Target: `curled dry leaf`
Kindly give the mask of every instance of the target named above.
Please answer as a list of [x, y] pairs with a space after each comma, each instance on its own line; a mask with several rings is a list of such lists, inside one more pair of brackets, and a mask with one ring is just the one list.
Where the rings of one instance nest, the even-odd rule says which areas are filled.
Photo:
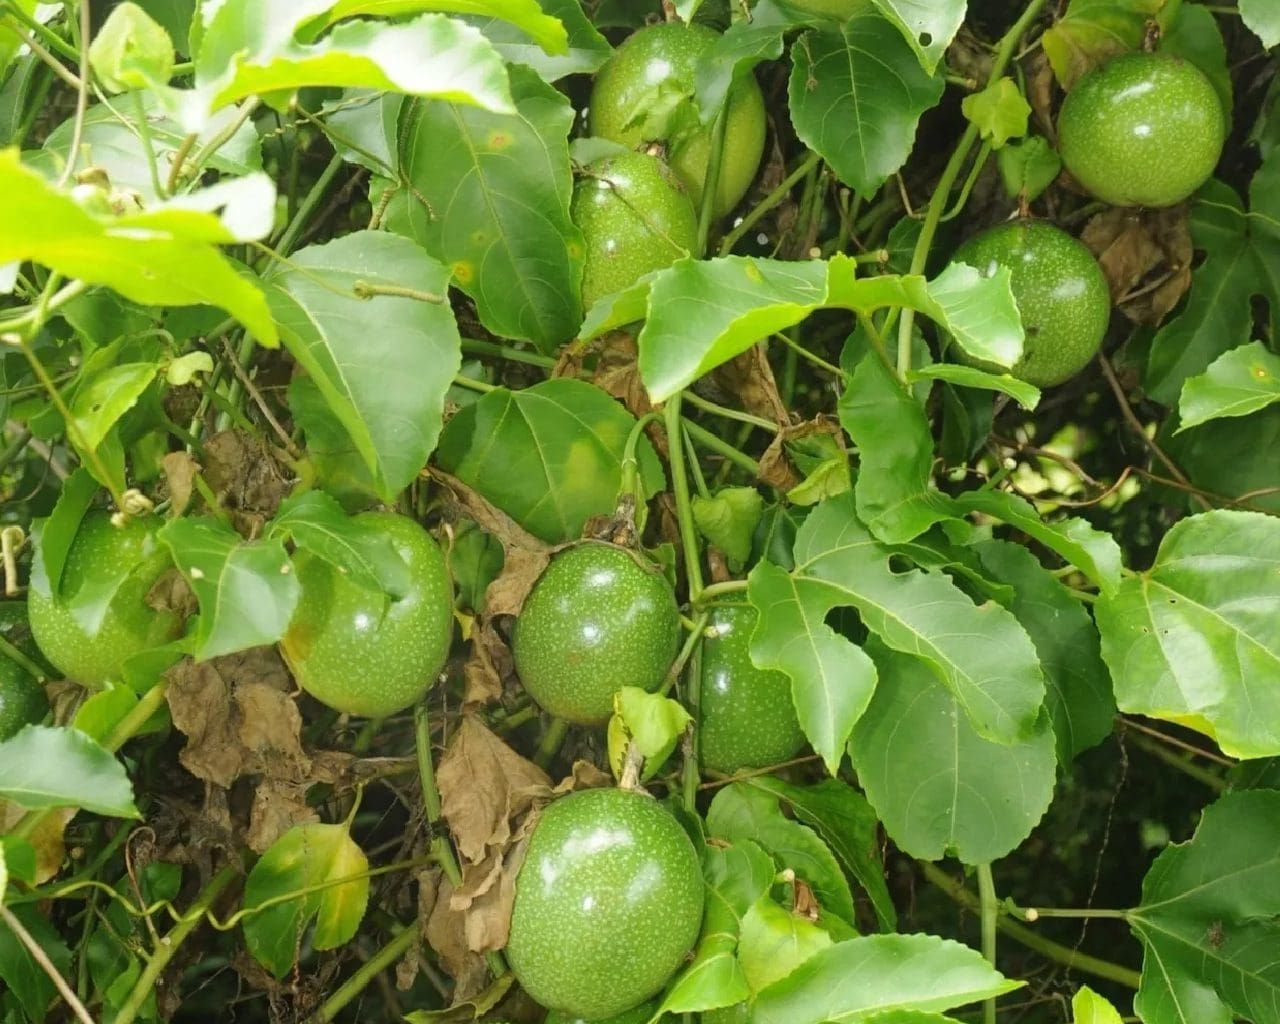
[[711, 376], [722, 393], [735, 399], [737, 404], [750, 413], [782, 425], [790, 424], [791, 420], [786, 405], [781, 396], [763, 344], [757, 344], [716, 369]]
[[427, 942], [436, 953], [444, 970], [455, 980], [453, 999], [455, 1004], [468, 1000], [484, 990], [488, 969], [482, 956], [468, 948], [466, 937], [466, 913], [452, 908], [453, 888], [449, 880], [436, 872], [419, 874], [420, 914], [425, 913], [425, 929]]
[[627, 331], [613, 331], [585, 345], [568, 346], [558, 360], [553, 372], [554, 376], [569, 376], [586, 380], [622, 402], [631, 413], [638, 418], [651, 411], [653, 407], [639, 373], [638, 364], [638, 348], [635, 336]]
[[198, 602], [186, 579], [176, 567], [171, 567], [159, 576], [146, 595], [145, 600], [148, 606], [157, 611], [175, 611], [185, 620], [198, 611]]
[[1112, 208], [1091, 218], [1081, 235], [1081, 241], [1094, 253], [1108, 281], [1113, 299], [1122, 313], [1134, 323], [1156, 326], [1175, 307], [1190, 286], [1193, 250], [1187, 223], [1186, 205], [1171, 208], [1146, 210]]
[[164, 456], [162, 464], [170, 498], [173, 515], [182, 515], [190, 506], [195, 484], [195, 479], [200, 470], [199, 465], [191, 455], [185, 451], [169, 452]]
[[[1041, 132], [1052, 140], [1056, 138], [1055, 124], [1052, 110], [1055, 82], [1051, 66], [1043, 51], [1038, 50], [1024, 65], [1026, 72], [1026, 97], [1031, 108], [1034, 119]], [[985, 74], [981, 81], [987, 80]]]
[[245, 528], [258, 527], [275, 514], [293, 484], [271, 450], [261, 439], [237, 430], [226, 430], [214, 435], [204, 442], [205, 469], [204, 477], [221, 505], [233, 512], [237, 528], [250, 537], [257, 534]]
[[800, 483], [802, 479], [788, 457], [784, 446], [786, 442], [817, 434], [827, 433], [833, 436], [843, 445], [843, 433], [837, 420], [827, 415], [819, 415], [812, 420], [796, 425], [783, 427], [775, 437], [760, 459], [759, 480], [782, 491], [788, 491]]

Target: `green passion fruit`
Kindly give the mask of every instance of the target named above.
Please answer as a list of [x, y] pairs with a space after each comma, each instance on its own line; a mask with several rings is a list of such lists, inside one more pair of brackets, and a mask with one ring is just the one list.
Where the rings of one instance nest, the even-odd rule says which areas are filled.
[[302, 595], [280, 647], [299, 686], [337, 711], [368, 717], [385, 717], [416, 703], [430, 688], [444, 665], [451, 644], [453, 623], [453, 590], [443, 554], [433, 538], [416, 521], [394, 513], [366, 512], [355, 517], [357, 521], [384, 532], [406, 563], [413, 583], [405, 594], [393, 598], [348, 579], [328, 562], [304, 550], [293, 557]]
[[790, 680], [781, 672], [756, 668], [749, 655], [750, 637], [759, 615], [750, 605], [725, 605], [715, 606], [708, 621], [709, 635], [702, 644], [701, 671], [699, 753], [703, 766], [728, 775], [745, 768], [760, 768], [793, 758], [805, 741], [792, 700]]
[[[165, 644], [179, 634], [183, 622], [176, 612], [155, 610], [146, 603], [147, 595], [160, 576], [173, 565], [168, 551], [155, 535], [160, 523], [156, 517], [133, 517], [117, 527], [105, 510], [90, 510], [83, 519], [69, 549], [57, 597], [41, 574], [33, 574], [28, 595], [28, 619], [33, 638], [48, 661], [69, 679], [95, 689], [120, 676], [123, 663], [136, 653]], [[90, 607], [94, 595], [110, 595], [96, 630], [91, 635], [73, 613], [73, 606]]]
[[580, 1016], [558, 1010], [550, 1010], [544, 1019], [544, 1024], [647, 1024], [659, 1006], [657, 1000], [649, 1000], [621, 1012], [599, 1020], [589, 1021]]
[[[1111, 305], [1107, 281], [1093, 256], [1083, 244], [1056, 227], [1043, 221], [1019, 220], [997, 226], [964, 243], [952, 259], [974, 266], [985, 276], [992, 276], [1000, 266], [1010, 269], [1012, 292], [1020, 313], [1025, 332], [1024, 354], [1009, 373], [1040, 388], [1062, 383], [1077, 374], [1097, 352], [1109, 323]], [[983, 366], [999, 373], [1000, 367]]]
[[1082, 76], [1065, 98], [1057, 120], [1059, 150], [1065, 167], [1086, 191], [1113, 205], [1161, 207], [1175, 204], [1187, 198], [1210, 177], [1221, 155], [1227, 127], [1221, 100], [1207, 77], [1192, 62], [1161, 54], [1132, 53], [1119, 56]]
[[[701, 123], [692, 102], [678, 106], [671, 101], [693, 95], [696, 68], [700, 57], [718, 39], [717, 32], [704, 26], [670, 22], [642, 28], [626, 38], [597, 74], [589, 101], [588, 126], [591, 134], [635, 148], [654, 141], [665, 145], [667, 162], [689, 191], [696, 208], [700, 205], [710, 154], [712, 125]], [[737, 80], [729, 92], [724, 148], [713, 214], [722, 217], [738, 204], [755, 178], [763, 154], [765, 138], [765, 112], [763, 96], [756, 80], [750, 74]]]
[[571, 793], [547, 806], [534, 828], [523, 865], [517, 875], [507, 957], [515, 977], [530, 996], [542, 1005], [592, 1022], [621, 1013], [654, 996], [678, 968], [699, 934], [705, 891], [698, 857], [690, 838], [670, 813], [645, 793], [615, 789], [594, 789]]
[[646, 273], [669, 266], [676, 260], [697, 250], [697, 214], [683, 186], [658, 158], [643, 153], [631, 152], [600, 160], [586, 168], [574, 191], [570, 215], [584, 235], [585, 257], [582, 291], [584, 308], [589, 309], [599, 298], [625, 289]]
[[672, 587], [660, 572], [642, 565], [630, 551], [605, 543], [585, 541], [558, 553], [533, 587], [516, 622], [512, 644], [515, 668], [529, 694], [548, 712], [575, 724], [601, 724], [612, 714], [614, 692], [626, 685], [653, 691], [659, 686], [677, 651], [679, 614]]
[[25, 669], [6, 656], [0, 654], [0, 741], [8, 739], [27, 725], [40, 722], [48, 711], [49, 706], [45, 689]]

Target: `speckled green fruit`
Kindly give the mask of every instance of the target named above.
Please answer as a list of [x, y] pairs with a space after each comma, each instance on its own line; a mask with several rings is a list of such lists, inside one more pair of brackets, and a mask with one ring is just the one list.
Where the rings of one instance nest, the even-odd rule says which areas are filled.
[[648, 1000], [622, 1012], [597, 1020], [588, 1020], [580, 1016], [559, 1010], [550, 1010], [544, 1019], [544, 1024], [644, 1024], [651, 1019], [658, 1006], [657, 1000]]
[[[173, 640], [181, 630], [181, 618], [174, 612], [158, 612], [146, 604], [146, 596], [161, 574], [173, 565], [168, 551], [154, 535], [161, 524], [156, 517], [135, 517], [117, 528], [106, 511], [92, 510], [83, 519], [67, 555], [58, 600], [34, 578], [28, 594], [28, 618], [33, 637], [47, 660], [69, 679], [95, 689], [120, 676], [123, 663], [132, 655]], [[87, 588], [98, 588], [124, 571], [129, 573], [115, 591], [95, 635], [89, 636], [72, 615], [69, 604]]]
[[[1015, 376], [1040, 388], [1062, 383], [1077, 374], [1092, 359], [1100, 345], [1109, 323], [1111, 304], [1107, 281], [1093, 256], [1083, 244], [1056, 227], [1043, 221], [1019, 220], [997, 226], [966, 242], [952, 257], [975, 267], [985, 276], [992, 276], [1000, 266], [1010, 269], [1012, 292], [1020, 313], [1025, 332], [1024, 354], [1010, 372]], [[1002, 372], [999, 367], [986, 366], [994, 372]]]
[[452, 585], [441, 550], [429, 534], [414, 520], [393, 513], [363, 512], [355, 520], [385, 532], [407, 565], [413, 582], [407, 593], [393, 600], [342, 575], [328, 562], [303, 550], [293, 558], [302, 594], [280, 648], [298, 684], [320, 701], [341, 712], [370, 717], [384, 717], [412, 705], [428, 691], [444, 665], [452, 639], [453, 617]]
[[41, 722], [48, 710], [48, 700], [44, 689], [27, 671], [7, 657], [0, 655], [0, 741], [10, 738], [26, 725]]
[[669, 266], [676, 260], [695, 251], [697, 243], [697, 214], [683, 186], [658, 158], [638, 152], [609, 157], [588, 167], [574, 189], [570, 215], [584, 235], [585, 257], [582, 291], [584, 308], [588, 309], [601, 297], [625, 289], [646, 273]]
[[617, 789], [594, 789], [571, 793], [548, 806], [533, 831], [525, 860], [517, 877], [507, 956], [511, 969], [527, 993], [541, 1005], [592, 1021], [618, 1014], [655, 995], [678, 968], [700, 932], [704, 894], [698, 856], [688, 836], [667, 810], [646, 794]]
[[[651, 141], [667, 144], [666, 161], [687, 187], [696, 207], [700, 205], [710, 154], [711, 126], [699, 124], [694, 110], [676, 133], [657, 138], [643, 126], [645, 117], [661, 106], [664, 97], [693, 94], [695, 70], [701, 54], [718, 38], [716, 32], [704, 26], [669, 22], [643, 28], [630, 35], [597, 73], [589, 103], [588, 119], [590, 134], [636, 148]], [[762, 93], [755, 79], [747, 74], [730, 89], [723, 157], [713, 213], [718, 218], [733, 209], [746, 193], [759, 168], [765, 141], [765, 113]]]
[[1169, 206], [1185, 200], [1210, 177], [1221, 155], [1227, 126], [1221, 102], [1209, 79], [1193, 64], [1180, 58], [1146, 53], [1133, 53], [1120, 56], [1084, 75], [1067, 94], [1057, 121], [1059, 149], [1064, 165], [1081, 186], [1100, 199], [1117, 206]]
[[516, 622], [512, 646], [515, 667], [528, 693], [549, 713], [577, 724], [600, 724], [610, 717], [614, 692], [626, 685], [652, 691], [659, 686], [677, 651], [679, 613], [672, 588], [660, 572], [642, 565], [627, 549], [588, 540], [566, 549], [555, 557], [534, 586]]
[[784, 673], [756, 668], [749, 655], [750, 637], [759, 616], [750, 605], [724, 605], [713, 608], [708, 624], [717, 634], [704, 640], [701, 655], [701, 724], [699, 750], [702, 766], [728, 775], [745, 768], [763, 767], [791, 759], [805, 742], [793, 704], [790, 680]]

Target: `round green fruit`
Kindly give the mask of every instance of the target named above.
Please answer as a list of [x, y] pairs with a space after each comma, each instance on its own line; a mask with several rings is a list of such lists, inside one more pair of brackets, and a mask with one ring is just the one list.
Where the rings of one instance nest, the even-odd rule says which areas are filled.
[[412, 583], [407, 593], [394, 598], [362, 585], [339, 573], [330, 563], [304, 550], [293, 557], [301, 591], [298, 605], [280, 646], [297, 683], [314, 697], [338, 711], [366, 717], [386, 717], [415, 703], [429, 690], [444, 665], [451, 644], [453, 624], [452, 585], [441, 550], [428, 532], [412, 519], [392, 513], [368, 512], [355, 516], [356, 521], [377, 529], [387, 535], [408, 567]]
[[4, 655], [0, 655], [0, 741], [8, 739], [27, 725], [40, 722], [48, 711], [49, 706], [45, 690], [25, 669]]
[[625, 289], [646, 273], [662, 269], [697, 249], [697, 214], [681, 183], [659, 159], [644, 153], [630, 152], [591, 164], [574, 189], [570, 215], [584, 235], [585, 257], [582, 291], [584, 307], [588, 309], [601, 297]]
[[[1049, 223], [1031, 220], [1021, 220], [999, 225], [966, 242], [952, 258], [973, 266], [984, 276], [991, 277], [1002, 266], [1011, 271], [1011, 289], [1025, 329], [1024, 355], [1008, 372], [1038, 387], [1050, 387], [1072, 378], [1093, 358], [1101, 343], [1109, 323], [1111, 304], [1107, 281], [1093, 256], [1082, 243]], [[1000, 367], [983, 366], [1000, 373]]]
[[792, 758], [806, 741], [794, 707], [790, 682], [785, 673], [757, 668], [749, 655], [750, 637], [759, 616], [750, 605], [722, 605], [713, 609], [707, 625], [716, 633], [702, 642], [701, 665], [699, 756], [704, 767], [726, 774], [776, 764]]
[[533, 587], [516, 622], [512, 646], [515, 667], [528, 693], [549, 713], [576, 724], [601, 724], [612, 714], [614, 692], [626, 685], [653, 691], [660, 685], [677, 651], [679, 613], [672, 587], [660, 572], [642, 565], [627, 549], [588, 540], [566, 549], [556, 556]]
[[[109, 512], [94, 509], [85, 515], [67, 554], [57, 600], [53, 596], [48, 581], [35, 573], [28, 595], [29, 627], [39, 648], [50, 663], [71, 680], [95, 688], [120, 677], [123, 663], [136, 653], [165, 644], [180, 633], [182, 622], [177, 612], [155, 610], [146, 603], [146, 596], [161, 575], [173, 565], [168, 551], [155, 535], [160, 523], [155, 517], [133, 517], [121, 526], [113, 525]], [[76, 599], [109, 586], [118, 581], [96, 632], [91, 637], [70, 610]]]
[[1186, 199], [1210, 177], [1220, 157], [1227, 127], [1221, 100], [1207, 77], [1193, 64], [1180, 58], [1146, 53], [1130, 53], [1114, 59], [1084, 75], [1067, 94], [1057, 120], [1059, 150], [1065, 167], [1082, 187], [1100, 199], [1117, 206], [1167, 207]]
[[[689, 191], [696, 207], [700, 205], [710, 154], [712, 125], [701, 123], [692, 101], [671, 111], [670, 98], [683, 95], [692, 98], [696, 68], [700, 57], [718, 37], [715, 31], [704, 26], [669, 22], [643, 28], [630, 35], [598, 72], [590, 98], [588, 116], [590, 134], [636, 148], [654, 141], [665, 145], [667, 162]], [[720, 218], [738, 204], [755, 178], [764, 151], [765, 111], [762, 93], [754, 78], [748, 75], [735, 82], [729, 93], [724, 149], [713, 214]]]
[[644, 1024], [651, 1019], [658, 1006], [657, 1000], [649, 1000], [621, 1012], [599, 1020], [589, 1021], [580, 1016], [553, 1009], [546, 1014], [543, 1024]]
[[691, 840], [671, 814], [645, 793], [615, 789], [594, 789], [571, 793], [547, 806], [533, 831], [525, 860], [517, 876], [507, 955], [512, 971], [526, 992], [542, 1005], [592, 1022], [624, 1012], [658, 993], [680, 965], [700, 932], [704, 894], [699, 860]]

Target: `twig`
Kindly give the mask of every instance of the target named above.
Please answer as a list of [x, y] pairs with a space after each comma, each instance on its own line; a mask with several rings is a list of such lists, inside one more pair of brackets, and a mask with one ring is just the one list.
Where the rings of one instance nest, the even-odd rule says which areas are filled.
[[239, 382], [267, 421], [289, 455], [295, 460], [301, 459], [301, 453], [272, 412], [246, 370], [241, 365], [225, 336], [220, 339], [226, 360]]
[[95, 1024], [87, 1010], [51, 961], [41, 946], [25, 928], [20, 921], [7, 907], [0, 905], [0, 918], [13, 932], [35, 961], [48, 976], [63, 999], [83, 1024]]

